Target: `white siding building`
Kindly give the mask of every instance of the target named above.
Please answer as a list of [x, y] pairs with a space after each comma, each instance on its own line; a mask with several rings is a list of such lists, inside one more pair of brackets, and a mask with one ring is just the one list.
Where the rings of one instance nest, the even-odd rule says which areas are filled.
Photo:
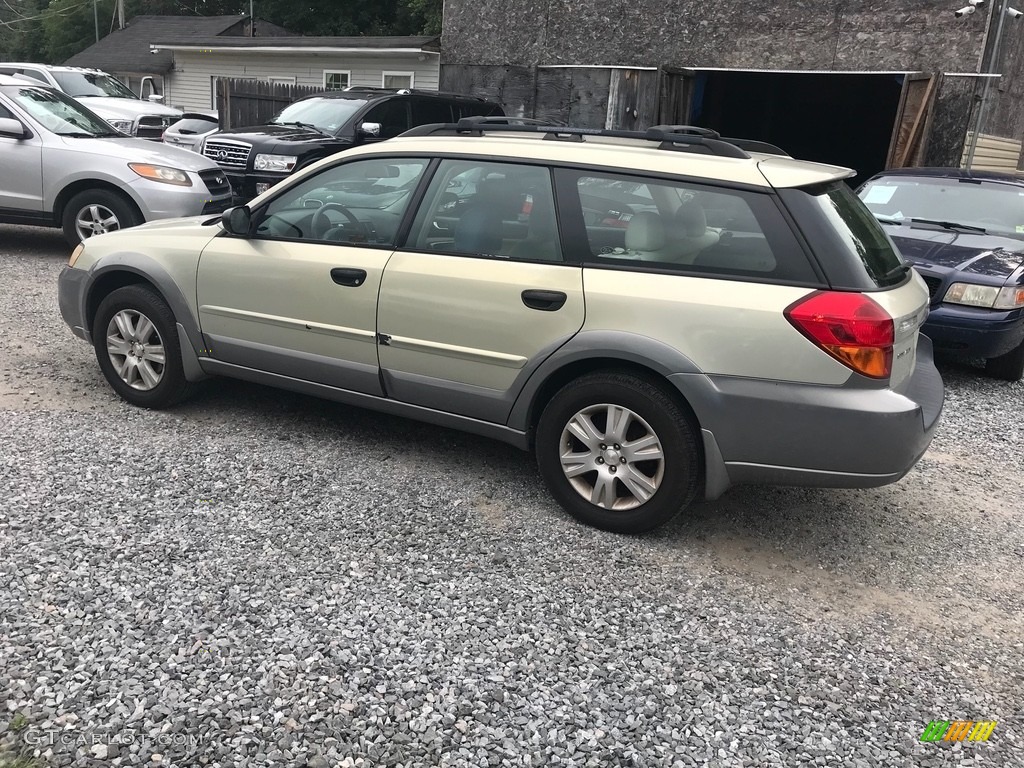
[[249, 78], [333, 89], [349, 86], [365, 86], [437, 90], [439, 82], [439, 46], [437, 37], [359, 37], [339, 38], [278, 36], [261, 38], [221, 37], [200, 41], [152, 43], [151, 48], [156, 52], [171, 52], [174, 64], [164, 78], [164, 103], [189, 111], [207, 111], [216, 108], [216, 81], [218, 77]]

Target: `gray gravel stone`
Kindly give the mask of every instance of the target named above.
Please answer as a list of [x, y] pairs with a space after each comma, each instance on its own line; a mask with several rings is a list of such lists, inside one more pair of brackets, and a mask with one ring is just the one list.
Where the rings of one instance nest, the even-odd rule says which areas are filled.
[[[921, 464], [896, 486], [858, 491], [739, 487], [652, 535], [627, 539], [577, 526], [545, 495], [529, 456], [482, 439], [240, 383], [214, 381], [197, 400], [168, 412], [147, 412], [122, 404], [100, 378], [91, 350], [71, 335], [55, 310], [55, 279], [67, 256], [56, 233], [0, 226], [0, 300], [6, 324], [0, 338], [0, 671], [0, 744], [37, 752], [53, 765], [238, 766], [644, 766], [1017, 766], [1024, 751], [1024, 506], [1019, 503], [1024, 461], [1019, 413], [1024, 387], [988, 381], [967, 367], [943, 363], [949, 401], [936, 440]], [[923, 744], [918, 738], [930, 719], [998, 719], [986, 744]]]

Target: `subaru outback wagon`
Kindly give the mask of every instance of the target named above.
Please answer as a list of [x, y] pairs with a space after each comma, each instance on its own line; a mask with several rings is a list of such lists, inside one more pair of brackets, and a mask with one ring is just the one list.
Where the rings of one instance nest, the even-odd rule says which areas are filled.
[[133, 405], [163, 409], [187, 397], [203, 377], [218, 375], [258, 382], [489, 436], [535, 452], [542, 477], [559, 503], [579, 520], [611, 531], [640, 532], [662, 524], [700, 498], [713, 499], [738, 482], [866, 488], [898, 481], [928, 447], [941, 412], [944, 388], [933, 364], [930, 341], [918, 331], [929, 309], [926, 284], [901, 259], [883, 230], [844, 182], [854, 171], [765, 153], [702, 129], [663, 125], [642, 133], [575, 129], [477, 118], [414, 129], [400, 138], [326, 158], [221, 217], [157, 223], [89, 240], [76, 250], [59, 280], [60, 311], [75, 333], [93, 345], [100, 368], [114, 390]]

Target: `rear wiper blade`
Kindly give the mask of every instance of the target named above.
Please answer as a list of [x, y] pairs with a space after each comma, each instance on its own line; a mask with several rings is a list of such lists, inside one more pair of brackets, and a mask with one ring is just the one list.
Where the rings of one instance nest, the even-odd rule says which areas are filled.
[[958, 230], [982, 233], [983, 234], [987, 232], [986, 228], [962, 224], [957, 222], [941, 220], [936, 220], [924, 218], [910, 217], [908, 220], [913, 223], [925, 224], [938, 226], [950, 230]]
[[879, 277], [878, 280], [886, 281], [892, 278], [899, 277], [906, 274], [911, 270], [912, 266], [907, 263], [900, 263]]

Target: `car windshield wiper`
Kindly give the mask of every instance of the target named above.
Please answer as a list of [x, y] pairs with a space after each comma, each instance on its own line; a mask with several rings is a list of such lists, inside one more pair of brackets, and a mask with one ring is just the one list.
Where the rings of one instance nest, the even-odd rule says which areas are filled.
[[958, 231], [978, 232], [983, 234], [987, 232], [985, 228], [948, 221], [914, 217], [909, 217], [908, 221], [915, 224], [924, 224], [938, 226], [944, 229]]
[[312, 129], [325, 136], [329, 136], [329, 134], [313, 124], [299, 121], [288, 121], [286, 122], [279, 122], [274, 124], [283, 125], [290, 125]]
[[81, 131], [75, 131], [71, 132], [65, 132], [57, 134], [63, 137], [82, 138], [97, 138], [120, 137], [126, 137], [126, 134], [110, 131], [112, 132], [102, 132], [92, 133]]
[[986, 234], [987, 230], [985, 228], [943, 220], [937, 220], [918, 217], [890, 217], [882, 215], [874, 214], [876, 220], [883, 224], [902, 226], [904, 224], [922, 224], [938, 226], [944, 229], [955, 231], [961, 231], [974, 232]]

